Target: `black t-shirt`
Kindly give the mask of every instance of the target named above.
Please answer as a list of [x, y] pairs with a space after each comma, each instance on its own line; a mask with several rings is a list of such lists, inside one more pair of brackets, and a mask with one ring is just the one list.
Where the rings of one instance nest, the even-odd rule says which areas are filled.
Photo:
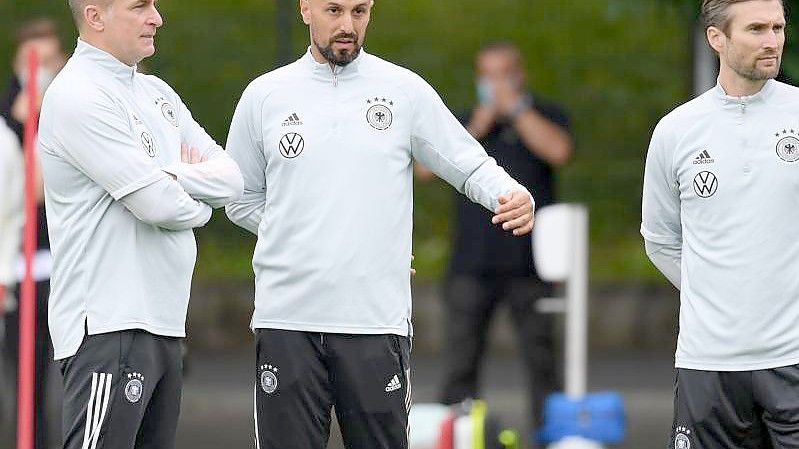
[[[23, 140], [24, 125], [13, 118], [11, 112], [13, 104], [16, 98], [21, 91], [21, 83], [17, 77], [13, 76], [10, 80], [7, 88], [4, 94], [0, 99], [0, 114], [5, 120], [7, 124], [15, 133], [18, 137], [21, 145]], [[37, 208], [37, 224], [38, 228], [37, 235], [37, 249], [49, 249], [50, 247], [44, 204], [40, 204]]]
[[[462, 195], [457, 195], [456, 204], [457, 217], [453, 224], [454, 244], [450, 265], [450, 274], [475, 276], [490, 275], [529, 276], [535, 273], [531, 252], [531, 236], [517, 237], [490, 222], [493, 214], [480, 205], [473, 203]], [[532, 193], [538, 208], [552, 204], [555, 197], [554, 187], [555, 177], [551, 166], [528, 150], [512, 124], [499, 122], [490, 133], [480, 140], [489, 155], [515, 179]], [[536, 99], [533, 108], [554, 123], [569, 131], [569, 119], [563, 110], [556, 105]], [[468, 114], [463, 122], [468, 123]]]

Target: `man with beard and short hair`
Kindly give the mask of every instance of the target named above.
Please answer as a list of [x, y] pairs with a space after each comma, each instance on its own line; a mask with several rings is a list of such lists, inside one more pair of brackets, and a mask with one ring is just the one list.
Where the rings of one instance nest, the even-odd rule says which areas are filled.
[[137, 72], [137, 64], [155, 53], [155, 37], [163, 22], [154, 0], [69, 0], [80, 35], [74, 53], [47, 91], [43, 102], [39, 140], [48, 219], [54, 262], [48, 319], [55, 351], [63, 376], [64, 397], [63, 414], [64, 449], [120, 449], [147, 448], [170, 449], [174, 447], [182, 390], [182, 342], [197, 250], [193, 229], [205, 225], [213, 210], [239, 198], [244, 186], [238, 166], [195, 120], [177, 93], [161, 79]]
[[256, 440], [259, 448], [324, 448], [329, 435], [331, 408], [335, 407], [345, 444], [350, 449], [407, 449], [408, 410], [411, 402], [410, 369], [411, 306], [410, 281], [412, 211], [412, 161], [417, 159], [472, 200], [495, 212], [491, 221], [518, 236], [532, 230], [534, 204], [529, 193], [494, 162], [449, 111], [431, 86], [413, 73], [365, 52], [362, 48], [373, 4], [371, 0], [300, 0], [302, 18], [311, 31], [309, 51], [296, 62], [259, 77], [245, 89], [232, 121], [226, 149], [242, 168], [246, 186], [242, 199], [226, 208], [232, 221], [259, 236], [252, 262], [256, 277], [255, 309], [252, 324], [256, 337]]
[[793, 230], [799, 219], [799, 121], [799, 89], [773, 80], [778, 74], [785, 41], [785, 13], [781, 0], [704, 0], [702, 7], [707, 39], [720, 58], [720, 72], [717, 86], [665, 116], [656, 127], [648, 152], [644, 181], [641, 230], [650, 259], [680, 291], [680, 325], [675, 361], [677, 371], [673, 430], [670, 445], [674, 449], [799, 448], [799, 323], [799, 243]]

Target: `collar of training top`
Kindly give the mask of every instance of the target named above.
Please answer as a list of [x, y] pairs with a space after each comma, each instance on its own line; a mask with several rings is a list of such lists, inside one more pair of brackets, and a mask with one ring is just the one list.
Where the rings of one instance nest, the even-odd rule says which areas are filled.
[[77, 46], [75, 51], [74, 56], [88, 59], [95, 63], [102, 68], [109, 71], [120, 80], [128, 83], [132, 82], [133, 78], [137, 71], [137, 66], [128, 66], [109, 53], [91, 45], [78, 38]]
[[355, 76], [359, 72], [359, 67], [367, 55], [364, 47], [362, 47], [357, 58], [345, 66], [331, 66], [328, 62], [320, 63], [315, 60], [311, 52], [310, 45], [303, 59], [311, 69], [315, 77], [325, 81], [330, 81], [334, 80], [334, 75], [337, 80], [346, 79]]
[[776, 83], [773, 79], [768, 79], [760, 91], [750, 96], [742, 96], [740, 97], [727, 95], [724, 89], [718, 81], [716, 85], [713, 89], [715, 98], [716, 98], [725, 106], [731, 106], [750, 105], [767, 101], [775, 89]]

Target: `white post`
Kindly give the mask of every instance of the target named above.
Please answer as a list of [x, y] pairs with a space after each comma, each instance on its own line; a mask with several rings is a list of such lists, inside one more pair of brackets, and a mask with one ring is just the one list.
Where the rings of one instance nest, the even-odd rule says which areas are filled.
[[718, 59], [714, 51], [709, 47], [706, 36], [706, 32], [704, 28], [701, 24], [697, 24], [694, 29], [693, 48], [693, 91], [694, 96], [698, 96], [715, 86], [719, 72], [718, 65]]
[[588, 303], [587, 299], [588, 289], [588, 212], [586, 207], [582, 205], [571, 205], [573, 216], [572, 225], [572, 266], [566, 284], [567, 305], [566, 309], [565, 374], [565, 393], [575, 399], [584, 396], [587, 391], [587, 353]]

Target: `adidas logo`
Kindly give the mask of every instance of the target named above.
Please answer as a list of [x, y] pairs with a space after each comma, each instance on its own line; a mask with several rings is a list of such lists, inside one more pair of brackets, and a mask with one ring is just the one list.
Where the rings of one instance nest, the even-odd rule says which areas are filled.
[[301, 125], [303, 124], [299, 117], [296, 113], [294, 113], [288, 117], [283, 123], [282, 126], [286, 127], [290, 126], [294, 126]]
[[693, 163], [694, 165], [709, 164], [714, 163], [715, 161], [710, 155], [708, 151], [704, 150], [694, 159]]
[[390, 392], [398, 390], [403, 387], [402, 386], [399, 379], [397, 375], [394, 375], [394, 376], [388, 384], [385, 389], [386, 392]]

